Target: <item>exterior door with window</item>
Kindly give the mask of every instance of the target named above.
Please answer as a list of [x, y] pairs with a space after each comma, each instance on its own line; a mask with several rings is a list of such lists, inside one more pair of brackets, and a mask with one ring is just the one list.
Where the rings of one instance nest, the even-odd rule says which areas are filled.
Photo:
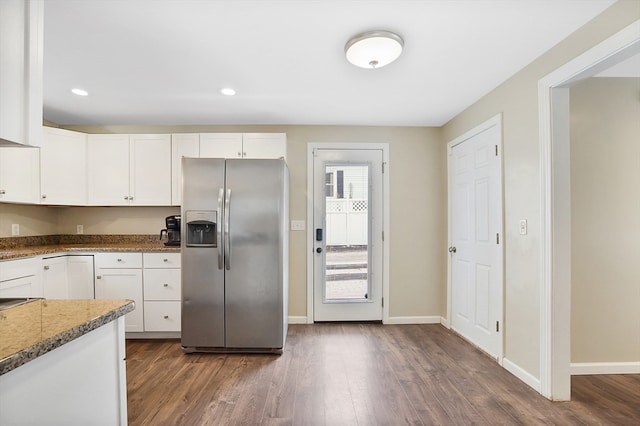
[[370, 149], [361, 150], [315, 149], [313, 166], [314, 214], [313, 228], [314, 242], [314, 321], [367, 321], [382, 320], [382, 150]]

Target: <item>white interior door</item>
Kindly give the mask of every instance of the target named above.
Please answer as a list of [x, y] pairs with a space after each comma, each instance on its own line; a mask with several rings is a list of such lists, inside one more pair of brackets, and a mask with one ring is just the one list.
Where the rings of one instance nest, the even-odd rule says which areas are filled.
[[501, 163], [499, 154], [501, 143], [501, 129], [498, 121], [467, 138], [450, 143], [449, 159], [450, 235], [450, 263], [451, 325], [453, 329], [498, 360], [502, 358], [502, 316], [503, 304]]
[[314, 321], [369, 321], [382, 319], [382, 169], [383, 156], [382, 150], [374, 149], [353, 150], [327, 149], [315, 149], [313, 163], [313, 184], [314, 216], [313, 221], [314, 243]]

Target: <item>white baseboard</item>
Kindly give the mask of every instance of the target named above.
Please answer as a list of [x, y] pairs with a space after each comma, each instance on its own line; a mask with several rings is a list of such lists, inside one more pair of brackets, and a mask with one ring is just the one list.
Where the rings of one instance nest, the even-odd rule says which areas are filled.
[[288, 316], [288, 323], [291, 324], [307, 324], [307, 317], [305, 316]]
[[606, 362], [584, 363], [571, 363], [570, 369], [571, 375], [588, 375], [611, 374], [640, 374], [640, 361], [638, 362]]
[[441, 316], [401, 316], [399, 317], [390, 317], [383, 323], [386, 324], [441, 324]]
[[449, 319], [444, 317], [441, 317], [441, 322], [440, 320], [441, 325], [442, 325], [448, 329], [450, 329], [451, 328]]
[[506, 357], [502, 359], [502, 366], [508, 371], [516, 377], [535, 390], [539, 393], [541, 392], [540, 380], [529, 373], [516, 364], [510, 361]]

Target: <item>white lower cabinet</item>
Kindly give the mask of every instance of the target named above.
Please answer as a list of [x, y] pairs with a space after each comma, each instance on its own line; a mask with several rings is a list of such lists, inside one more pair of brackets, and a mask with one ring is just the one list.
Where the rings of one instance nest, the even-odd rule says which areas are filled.
[[69, 299], [69, 285], [67, 267], [67, 256], [55, 256], [57, 257], [42, 258], [43, 271], [42, 275], [43, 289], [43, 296], [47, 299]]
[[125, 315], [125, 332], [144, 332], [143, 294], [142, 275], [142, 253], [95, 253], [95, 299], [129, 299], [135, 302], [135, 310]]
[[0, 298], [20, 298], [43, 297], [42, 276], [40, 272], [40, 259], [36, 258], [25, 258], [23, 259], [0, 261]]
[[154, 332], [179, 332], [181, 325], [181, 286], [180, 253], [144, 253], [143, 257], [144, 305], [144, 325], [145, 331]]

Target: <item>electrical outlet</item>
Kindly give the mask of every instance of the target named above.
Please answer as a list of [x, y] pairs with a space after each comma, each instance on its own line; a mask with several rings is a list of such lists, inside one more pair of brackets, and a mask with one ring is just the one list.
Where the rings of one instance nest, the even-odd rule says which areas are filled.
[[77, 225], [77, 228], [76, 233], [79, 234], [83, 234], [83, 225]]
[[291, 220], [291, 228], [289, 228], [293, 231], [304, 231], [305, 229], [305, 221], [303, 220]]
[[12, 226], [11, 230], [12, 236], [19, 236], [19, 224], [12, 224]]

